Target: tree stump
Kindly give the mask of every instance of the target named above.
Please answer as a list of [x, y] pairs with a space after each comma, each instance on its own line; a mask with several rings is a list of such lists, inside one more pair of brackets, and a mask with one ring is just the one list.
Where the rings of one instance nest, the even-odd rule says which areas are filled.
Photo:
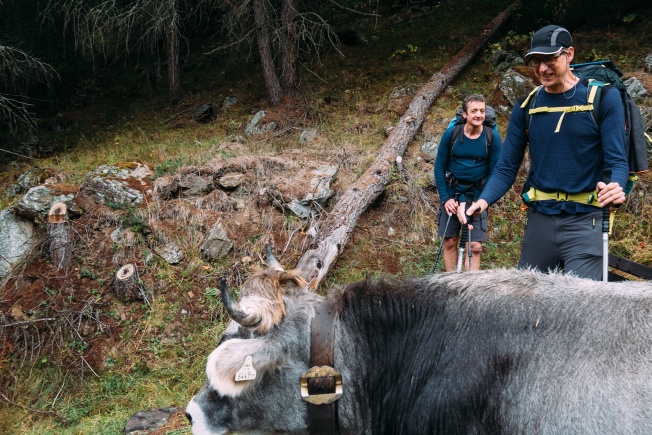
[[71, 238], [71, 227], [67, 213], [67, 206], [63, 203], [55, 203], [49, 210], [47, 218], [48, 245], [50, 258], [51, 262], [57, 270], [68, 266], [71, 258], [72, 245]]
[[121, 301], [124, 302], [135, 300], [144, 300], [144, 295], [139, 282], [137, 270], [134, 264], [126, 264], [121, 267], [116, 274], [113, 284], [113, 288], [117, 298]]

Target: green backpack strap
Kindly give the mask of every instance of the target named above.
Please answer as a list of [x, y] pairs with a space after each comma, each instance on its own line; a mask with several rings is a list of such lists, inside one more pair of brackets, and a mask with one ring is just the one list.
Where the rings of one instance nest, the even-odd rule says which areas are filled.
[[600, 107], [602, 91], [603, 87], [609, 85], [596, 80], [589, 79], [587, 85], [589, 89], [588, 93], [587, 104], [561, 107], [550, 107], [546, 106], [538, 107], [534, 107], [538, 94], [542, 86], [536, 87], [525, 99], [520, 107], [525, 110], [526, 131], [529, 131], [530, 118], [532, 114], [562, 112], [554, 132], [559, 133], [563, 121], [566, 114], [569, 113], [589, 111], [593, 113], [594, 122], [598, 125], [598, 118], [596, 115], [596, 109]]
[[589, 79], [588, 82], [589, 87], [588, 104], [593, 104], [593, 109], [594, 121], [599, 127], [598, 118], [601, 101], [602, 95], [602, 90], [604, 86], [609, 86], [609, 84], [593, 79]]
[[520, 106], [524, 111], [525, 115], [525, 119], [526, 133], [529, 137], [529, 128], [531, 116], [530, 115], [530, 109], [535, 103], [539, 92], [542, 87], [543, 86], [539, 85], [535, 89], [531, 91], [521, 104]]

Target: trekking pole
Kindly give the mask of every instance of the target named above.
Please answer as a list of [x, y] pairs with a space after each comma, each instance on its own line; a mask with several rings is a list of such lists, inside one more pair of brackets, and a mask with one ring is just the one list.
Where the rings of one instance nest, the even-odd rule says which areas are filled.
[[[468, 253], [469, 269], [470, 267], [471, 259], [473, 255], [472, 253], [471, 246], [472, 230], [469, 230], [468, 235]], [[473, 204], [474, 200], [474, 195], [471, 191], [466, 194], [466, 204], [470, 204], [469, 205]], [[473, 221], [473, 216], [471, 215], [472, 216], [467, 216], [467, 225], [472, 225]]]
[[462, 272], [462, 266], [464, 259], [464, 251], [466, 243], [468, 239], [468, 235], [469, 231], [468, 226], [468, 219], [467, 223], [462, 225], [461, 235], [459, 249], [457, 267], [456, 272]]
[[432, 268], [432, 272], [430, 273], [435, 273], [436, 271], [437, 266], [442, 250], [445, 238], [445, 234], [449, 223], [451, 219], [452, 214], [449, 213], [448, 216], [444, 231], [444, 235], [441, 238], [441, 242], [437, 252], [435, 260]]
[[[441, 254], [445, 238], [446, 232], [452, 216], [452, 214], [448, 214], [448, 217], [443, 234], [441, 239], [442, 239], [436, 255], [435, 261], [433, 265], [432, 272], [430, 273], [435, 273]], [[456, 202], [459, 195], [459, 194], [455, 193], [453, 198]]]
[[468, 224], [463, 224], [461, 232], [461, 237], [459, 250], [458, 257], [457, 267], [456, 271], [461, 273], [462, 269], [462, 265], [464, 260], [464, 251], [468, 236]]
[[[602, 281], [607, 283], [608, 279], [608, 259], [609, 253], [608, 248], [608, 244], [610, 217], [610, 205], [607, 205], [602, 208], [602, 229], [603, 251], [603, 270]], [[609, 184], [611, 177], [611, 170], [604, 170], [602, 180], [605, 184]]]

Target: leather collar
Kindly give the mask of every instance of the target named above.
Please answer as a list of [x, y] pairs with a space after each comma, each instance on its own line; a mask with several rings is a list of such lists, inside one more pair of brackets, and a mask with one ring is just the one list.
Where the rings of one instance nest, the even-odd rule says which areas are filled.
[[308, 425], [309, 433], [318, 435], [339, 434], [337, 406], [337, 400], [342, 394], [341, 376], [338, 371], [334, 369], [334, 345], [335, 339], [334, 322], [335, 308], [333, 303], [329, 298], [316, 307], [315, 315], [311, 323], [310, 368], [302, 377], [302, 395], [304, 395], [304, 384], [310, 398], [303, 397], [308, 401]]

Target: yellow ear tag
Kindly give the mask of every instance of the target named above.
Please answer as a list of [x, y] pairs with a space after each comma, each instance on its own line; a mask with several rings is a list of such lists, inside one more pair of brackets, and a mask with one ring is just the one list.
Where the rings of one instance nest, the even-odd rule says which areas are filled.
[[254, 380], [256, 377], [256, 371], [253, 366], [253, 360], [251, 355], [246, 357], [243, 365], [238, 371], [235, 375], [235, 381], [237, 382], [241, 381]]

